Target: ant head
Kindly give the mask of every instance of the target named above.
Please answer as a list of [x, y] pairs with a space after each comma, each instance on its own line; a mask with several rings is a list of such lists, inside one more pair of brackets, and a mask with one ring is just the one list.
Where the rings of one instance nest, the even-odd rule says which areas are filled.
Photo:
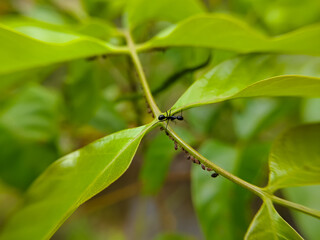
[[181, 121], [184, 119], [183, 116], [177, 116], [177, 119]]
[[159, 115], [158, 117], [158, 121], [159, 119], [160, 121], [165, 119], [166, 117], [163, 115]]

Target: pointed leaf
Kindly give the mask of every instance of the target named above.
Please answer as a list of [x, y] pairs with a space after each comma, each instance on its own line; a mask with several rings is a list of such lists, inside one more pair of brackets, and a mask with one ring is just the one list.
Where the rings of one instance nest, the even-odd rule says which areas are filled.
[[268, 200], [263, 204], [253, 220], [244, 239], [249, 240], [257, 240], [255, 239], [264, 240], [277, 240], [281, 239], [294, 240], [302, 240], [303, 238], [283, 219], [277, 212], [274, 208], [271, 202]]
[[53, 27], [49, 27], [46, 25], [38, 25], [15, 26], [14, 29], [0, 24], [0, 74], [12, 72], [21, 70], [31, 68], [49, 65], [55, 63], [78, 58], [83, 58], [95, 55], [118, 52], [116, 49], [106, 42], [87, 36]]
[[320, 169], [320, 124], [312, 124], [308, 125], [304, 125], [291, 129], [278, 138], [273, 145], [269, 159], [270, 176], [269, 179], [268, 187], [272, 192], [280, 188], [308, 185], [320, 184], [320, 179], [319, 175]]
[[257, 55], [251, 56], [239, 57], [222, 63], [203, 75], [203, 76], [192, 84], [189, 88], [179, 99], [173, 107], [177, 111], [188, 108], [224, 101], [229, 99], [249, 97], [284, 96], [294, 96], [315, 97], [320, 96], [320, 78], [295, 75], [281, 75], [284, 74], [301, 74], [305, 73], [312, 76], [320, 76], [319, 70], [311, 71], [306, 71], [304, 66], [313, 62], [318, 68], [320, 64], [319, 58], [309, 57], [302, 57], [266, 55]]
[[275, 37], [268, 37], [247, 25], [246, 23], [227, 15], [219, 14], [213, 15], [203, 15], [192, 17], [183, 21], [178, 24], [163, 31], [142, 46], [141, 50], [152, 48], [176, 46], [210, 47], [212, 48], [230, 50], [243, 53], [256, 52], [272, 52], [317, 55], [320, 55], [320, 24], [305, 27], [283, 35]]
[[122, 175], [129, 166], [143, 136], [149, 128], [147, 124], [146, 126], [124, 130], [110, 135], [98, 140], [91, 144], [62, 158], [51, 165], [33, 184], [27, 193], [24, 204], [21, 207], [8, 221], [0, 238], [5, 239], [49, 239], [52, 235], [67, 218], [75, 211], [77, 207], [108, 186]]

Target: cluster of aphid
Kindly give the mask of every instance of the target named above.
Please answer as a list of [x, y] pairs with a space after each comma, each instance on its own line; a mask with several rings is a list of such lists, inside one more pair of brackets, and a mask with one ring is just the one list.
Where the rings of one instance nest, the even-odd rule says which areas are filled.
[[[207, 167], [203, 164], [197, 159], [193, 156], [186, 150], [178, 144], [172, 136], [162, 127], [160, 129], [161, 131], [165, 130], [165, 134], [173, 141], [174, 141], [174, 146], [175, 150], [178, 150], [178, 147], [180, 147], [182, 151], [186, 154], [187, 154], [187, 160], [191, 160], [194, 163], [200, 165], [203, 170], [207, 170], [209, 172], [214, 171], [210, 168], [205, 168]], [[220, 175], [219, 174], [215, 172], [211, 174], [211, 177], [215, 178]]]

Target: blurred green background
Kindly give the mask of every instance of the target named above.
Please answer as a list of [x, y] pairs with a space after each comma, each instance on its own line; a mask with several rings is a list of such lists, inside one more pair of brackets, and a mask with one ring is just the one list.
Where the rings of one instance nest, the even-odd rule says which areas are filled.
[[[135, 77], [132, 65], [127, 56], [110, 56], [91, 59], [82, 59], [0, 76], [0, 226], [22, 199], [23, 193], [43, 170], [56, 159], [101, 137], [125, 128], [138, 126], [152, 120], [148, 114]], [[144, 139], [128, 171], [107, 189], [80, 207], [57, 232], [52, 239], [158, 239], [204, 239], [208, 235], [212, 239], [242, 239], [260, 203], [252, 194], [222, 178], [212, 179], [198, 168], [191, 167], [181, 152], [175, 151], [173, 143], [158, 131], [152, 131]], [[301, 123], [320, 121], [320, 99], [280, 98], [250, 100], [237, 100], [191, 109], [183, 112], [186, 121], [173, 126], [180, 136], [214, 162], [249, 182], [262, 186], [267, 182], [267, 158], [272, 141], [284, 130]], [[141, 58], [151, 89], [155, 90], [155, 98], [162, 111], [167, 110], [201, 73], [237, 54], [232, 52], [199, 48], [171, 48], [164, 51], [142, 53]], [[0, 23], [4, 24], [12, 18], [26, 17], [57, 25], [83, 24], [82, 31], [103, 39], [105, 29], [86, 28], [84, 24], [88, 18], [107, 24], [111, 21], [121, 27], [121, 16], [126, 0], [53, 0], [49, 1], [23, 0], [0, 0]], [[208, 11], [226, 13], [238, 17], [268, 35], [279, 35], [309, 24], [320, 22], [320, 0], [278, 0], [274, 1], [260, 0], [208, 0], [201, 3]], [[319, 220], [279, 207], [280, 214], [306, 239], [316, 239], [320, 234]], [[320, 196], [319, 187], [305, 187], [284, 190], [278, 194], [291, 200], [315, 208]], [[138, 27], [133, 31], [136, 42], [143, 42], [171, 23], [161, 21], [151, 21]], [[311, 75], [319, 64], [319, 57], [292, 56], [292, 61], [311, 63], [303, 70]]]

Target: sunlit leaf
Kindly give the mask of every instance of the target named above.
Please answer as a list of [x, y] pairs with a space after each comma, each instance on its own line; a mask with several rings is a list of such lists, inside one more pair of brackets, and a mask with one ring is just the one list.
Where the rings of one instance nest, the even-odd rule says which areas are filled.
[[283, 239], [298, 240], [302, 240], [303, 238], [284, 220], [277, 212], [270, 201], [266, 201], [261, 207], [252, 222], [244, 239], [251, 240], [257, 240], [255, 239], [264, 240], [274, 240]]
[[281, 188], [296, 186], [311, 185], [320, 184], [319, 171], [320, 173], [320, 124], [311, 124], [309, 125], [304, 125], [291, 129], [282, 135], [274, 142], [269, 159], [270, 175], [268, 186], [268, 190], [274, 191]]
[[95, 55], [111, 53], [115, 53], [119, 51], [106, 42], [94, 38], [69, 31], [65, 31], [55, 28], [49, 28], [43, 25], [21, 26], [17, 26], [13, 29], [3, 25], [0, 25], [0, 74], [31, 68], [44, 66], [55, 63], [79, 58], [83, 58]]
[[129, 166], [142, 138], [148, 129], [148, 125], [140, 127], [124, 130], [105, 137], [91, 144], [60, 159], [51, 165], [33, 184], [25, 196], [25, 202], [12, 217], [8, 221], [0, 238], [5, 239], [48, 239], [71, 214], [84, 202], [107, 187], [124, 173]]
[[171, 0], [152, 0], [154, 1], [146, 0], [129, 0], [126, 8], [127, 16], [127, 23], [131, 29], [132, 29], [145, 22], [152, 20], [163, 20], [172, 22], [176, 22], [184, 19], [193, 15], [201, 13], [204, 11], [204, 7], [200, 3], [200, 1], [196, 0], [175, 0], [173, 5]]
[[220, 49], [231, 50], [242, 53], [257, 52], [268, 52], [291, 53], [299, 54], [320, 55], [320, 26], [319, 24], [302, 28], [292, 32], [279, 36], [271, 38], [250, 27], [246, 23], [227, 15], [217, 14], [215, 15], [201, 15], [189, 18], [163, 31], [142, 46], [140, 50], [158, 47], [184, 46], [203, 47], [208, 47]]
[[[203, 75], [203, 76], [192, 84], [189, 88], [179, 99], [172, 108], [176, 111], [188, 108], [224, 101], [230, 99], [249, 97], [289, 96], [315, 97], [320, 96], [320, 78], [308, 76], [318, 76], [320, 76], [319, 69], [311, 70], [313, 69], [306, 70], [304, 67], [307, 62], [317, 62], [313, 64], [320, 66], [319, 58], [267, 55], [255, 55], [249, 56], [239, 57], [222, 63]], [[291, 75], [292, 74], [306, 74], [307, 76]], [[304, 64], [303, 59], [307, 60]]]

